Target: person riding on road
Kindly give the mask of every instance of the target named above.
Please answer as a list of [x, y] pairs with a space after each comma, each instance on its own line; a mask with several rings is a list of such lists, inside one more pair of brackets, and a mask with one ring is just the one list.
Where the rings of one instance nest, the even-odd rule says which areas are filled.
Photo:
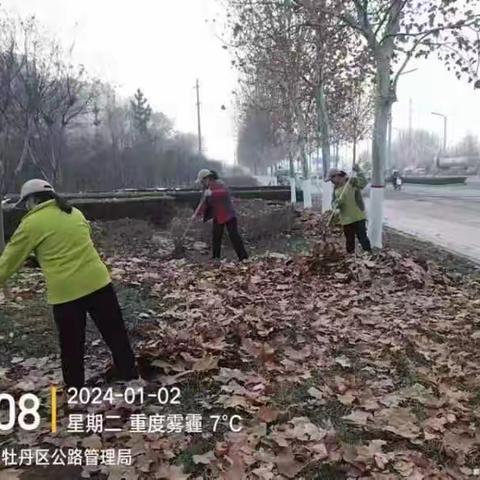
[[138, 378], [138, 374], [133, 353], [125, 327], [118, 301], [107, 269], [96, 250], [91, 239], [91, 231], [89, 223], [78, 209], [72, 207], [57, 195], [53, 187], [46, 181], [39, 179], [28, 180], [22, 187], [20, 198], [16, 205], [24, 204], [28, 212], [23, 218], [0, 257], [0, 287], [15, 273], [20, 269], [29, 255], [34, 253], [46, 279], [47, 300], [52, 306], [59, 337], [63, 378], [67, 388], [72, 387], [81, 388], [84, 384], [84, 359], [86, 316], [88, 312], [95, 323], [112, 354], [117, 373], [121, 380], [132, 380]]
[[394, 190], [400, 190], [401, 188], [402, 183], [402, 179], [400, 174], [398, 170], [394, 170], [392, 174], [392, 183]]

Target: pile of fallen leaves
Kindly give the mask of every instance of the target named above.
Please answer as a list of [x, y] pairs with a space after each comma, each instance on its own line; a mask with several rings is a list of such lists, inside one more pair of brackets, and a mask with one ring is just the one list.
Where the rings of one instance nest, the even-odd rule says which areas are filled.
[[[419, 262], [390, 251], [371, 256], [345, 257], [340, 236], [323, 237], [324, 219], [312, 214], [302, 220], [306, 233], [315, 244], [310, 253], [297, 257], [274, 255], [251, 260], [244, 264], [224, 263], [214, 269], [176, 260], [167, 261], [146, 257], [111, 259], [117, 280], [127, 285], [147, 285], [158, 308], [149, 313], [150, 320], [134, 332], [141, 371], [151, 390], [164, 386], [178, 386], [182, 392], [181, 404], [176, 411], [149, 401], [141, 410], [156, 413], [200, 413], [207, 419], [211, 415], [242, 416], [243, 431], [234, 433], [225, 425], [215, 431], [207, 422], [203, 434], [135, 434], [79, 436], [48, 432], [7, 436], [2, 443], [68, 445], [133, 448], [134, 465], [109, 470], [101, 467], [84, 468], [83, 477], [118, 479], [288, 479], [468, 479], [480, 466], [480, 305], [478, 285], [455, 282], [431, 261]], [[16, 366], [5, 373], [9, 391], [25, 391], [30, 377], [37, 380], [36, 388], [58, 374], [50, 358]], [[135, 408], [119, 404], [113, 411], [127, 411]], [[98, 355], [88, 363], [98, 365]]]

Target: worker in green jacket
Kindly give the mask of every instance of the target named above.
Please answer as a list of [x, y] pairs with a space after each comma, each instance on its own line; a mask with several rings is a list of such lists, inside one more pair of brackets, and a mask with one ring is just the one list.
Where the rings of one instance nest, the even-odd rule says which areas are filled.
[[88, 222], [79, 210], [70, 206], [56, 194], [52, 186], [44, 180], [33, 179], [28, 181], [22, 186], [19, 204], [24, 204], [28, 211], [8, 243], [0, 258], [0, 286], [4, 285], [8, 278], [20, 269], [29, 255], [34, 253], [46, 279], [48, 304], [53, 305], [53, 312], [59, 336], [63, 376], [66, 386], [80, 388], [84, 385], [84, 357], [86, 314], [89, 313], [111, 351], [118, 376], [123, 380], [130, 380], [138, 378], [134, 355], [127, 335], [118, 301], [107, 269], [96, 250], [91, 239], [91, 230]]
[[362, 196], [362, 190], [367, 186], [367, 180], [357, 165], [354, 169], [356, 175], [349, 178], [345, 171], [332, 168], [328, 174], [327, 181], [331, 181], [334, 185], [332, 201], [333, 208], [337, 210], [339, 215], [340, 223], [343, 227], [346, 240], [346, 248], [348, 253], [355, 253], [355, 237], [357, 237], [364, 251], [371, 251], [371, 245], [367, 234], [366, 223], [365, 205]]

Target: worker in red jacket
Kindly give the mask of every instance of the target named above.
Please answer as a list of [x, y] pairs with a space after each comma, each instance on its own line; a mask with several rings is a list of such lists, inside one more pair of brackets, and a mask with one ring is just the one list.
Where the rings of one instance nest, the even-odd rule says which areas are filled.
[[240, 261], [248, 259], [248, 255], [245, 249], [238, 227], [236, 212], [232, 201], [230, 192], [227, 186], [218, 177], [217, 173], [211, 170], [203, 169], [199, 171], [197, 178], [197, 183], [201, 184], [203, 188], [203, 194], [201, 207], [196, 214], [203, 217], [204, 222], [213, 219], [212, 245], [213, 251], [213, 259], [220, 259], [221, 255], [221, 247], [224, 229], [226, 225], [232, 245], [235, 250]]

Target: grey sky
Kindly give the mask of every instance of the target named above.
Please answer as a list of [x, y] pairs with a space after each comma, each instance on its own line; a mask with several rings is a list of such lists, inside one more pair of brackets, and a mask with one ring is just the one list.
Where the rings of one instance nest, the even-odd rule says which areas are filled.
[[[2, 6], [9, 11], [23, 15], [33, 14], [67, 46], [75, 42], [74, 57], [96, 75], [119, 85], [123, 95], [130, 95], [139, 87], [143, 89], [152, 106], [173, 118], [177, 129], [196, 133], [195, 93], [193, 88], [196, 77], [200, 78], [202, 88], [203, 132], [207, 155], [233, 163], [235, 145], [231, 91], [235, 86], [235, 72], [231, 69], [229, 54], [222, 46], [211, 23], [205, 23], [219, 11], [217, 0], [90, 0], [3, 0]], [[471, 86], [457, 81], [453, 75], [446, 72], [438, 62], [432, 60], [419, 64], [419, 71], [403, 76], [399, 88], [399, 101], [394, 107], [394, 128], [407, 128], [409, 119], [409, 98], [413, 98], [413, 127], [430, 129], [441, 135], [443, 126], [441, 119], [430, 114], [432, 110], [447, 114], [449, 118], [449, 136], [451, 141], [457, 140], [469, 130], [480, 135], [480, 92], [474, 92]], [[226, 112], [220, 109], [223, 103], [227, 108]]]

